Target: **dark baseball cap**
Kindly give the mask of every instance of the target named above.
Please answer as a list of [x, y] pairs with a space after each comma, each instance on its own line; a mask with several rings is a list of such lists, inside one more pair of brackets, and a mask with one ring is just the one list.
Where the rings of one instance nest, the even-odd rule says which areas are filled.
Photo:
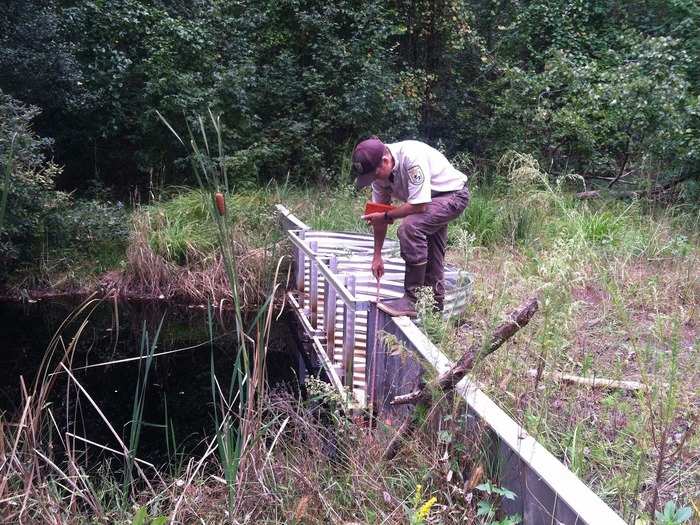
[[355, 148], [352, 155], [352, 167], [353, 173], [356, 178], [355, 184], [359, 188], [363, 188], [371, 184], [374, 180], [374, 173], [376, 169], [381, 163], [386, 146], [377, 137], [374, 137], [361, 141]]

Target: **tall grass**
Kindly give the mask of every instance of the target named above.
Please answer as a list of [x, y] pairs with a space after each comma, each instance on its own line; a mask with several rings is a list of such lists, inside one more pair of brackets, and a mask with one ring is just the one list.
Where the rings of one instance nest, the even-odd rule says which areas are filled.
[[126, 464], [125, 473], [123, 481], [123, 493], [125, 497], [132, 483], [132, 473], [136, 455], [137, 454], [143, 423], [143, 413], [146, 400], [146, 391], [148, 384], [148, 379], [161, 330], [165, 316], [163, 316], [151, 342], [145, 322], [143, 324], [140, 348], [140, 355], [141, 357], [135, 390], [130, 423], [129, 442], [129, 452], [126, 458]]
[[[0, 417], [0, 500], [8, 503], [3, 518], [10, 522], [34, 521], [39, 515], [51, 520], [48, 510], [56, 499], [55, 488], [64, 484], [71, 496], [71, 506], [80, 503], [87, 506], [98, 518], [104, 515], [104, 510], [91, 488], [76, 459], [74, 441], [62, 436], [57, 425], [55, 415], [50, 407], [50, 395], [60, 373], [70, 367], [77, 344], [88, 323], [87, 319], [100, 301], [90, 298], [66, 318], [49, 344], [32, 387], [28, 389], [22, 379], [21, 384], [23, 399], [20, 418], [14, 425]], [[57, 430], [57, 437], [68, 458], [66, 467], [62, 468], [53, 461], [52, 445], [45, 442], [52, 429]], [[80, 323], [66, 345], [61, 334], [70, 325], [75, 322]]]
[[[229, 391], [223, 393], [213, 366], [211, 372], [215, 411], [215, 433], [199, 461], [190, 460], [181, 472], [182, 482], [169, 486], [154, 466], [137, 458], [143, 421], [147, 384], [162, 323], [151, 338], [144, 327], [141, 345], [141, 364], [136, 382], [128, 439], [123, 440], [101, 411], [99, 404], [79, 382], [71, 370], [73, 352], [98, 301], [90, 300], [64, 322], [51, 342], [32, 390], [25, 390], [24, 408], [16, 427], [8, 425], [0, 418], [0, 438], [2, 457], [0, 485], [0, 501], [19, 504], [7, 514], [12, 520], [27, 521], [51, 519], [51, 510], [60, 501], [68, 502], [67, 509], [75, 511], [79, 501], [80, 510], [101, 519], [114, 510], [105, 510], [105, 499], [126, 512], [136, 495], [145, 487], [153, 507], [166, 500], [172, 503], [165, 508], [171, 521], [187, 521], [188, 495], [217, 450], [227, 488], [229, 516], [233, 516], [237, 509], [241, 487], [241, 478], [260, 432], [265, 381], [265, 358], [278, 288], [279, 262], [267, 286], [269, 291], [255, 316], [253, 326], [244, 324], [245, 298], [240, 282], [240, 260], [235, 253], [234, 222], [227, 221], [227, 209], [219, 203], [219, 191], [225, 200], [231, 188], [226, 171], [217, 161], [212, 160], [203, 119], [198, 120], [205, 149], [200, 149], [190, 130], [194, 174], [201, 183], [201, 195], [206, 196], [205, 206], [213, 228], [231, 308], [235, 321], [238, 350]], [[73, 432], [63, 436], [47, 401], [59, 373], [67, 375], [75, 390], [67, 393], [87, 401], [111, 432], [119, 448], [91, 442]], [[79, 464], [74, 442], [85, 443], [121, 455], [125, 462], [120, 495], [115, 497], [111, 474], [101, 489], [92, 484], [91, 478]], [[160, 264], [153, 251], [143, 249], [152, 264], [143, 266], [158, 284], [167, 282], [168, 265]], [[63, 330], [82, 314], [86, 314], [68, 345], [64, 347]], [[58, 464], [51, 458], [59, 447], [68, 457], [67, 468]], [[209, 114], [217, 138], [219, 158], [222, 154], [219, 120]], [[204, 290], [208, 304], [217, 298]], [[202, 208], [191, 213], [201, 218]], [[144, 513], [140, 508], [136, 516], [141, 520]], [[170, 438], [166, 435], [166, 447], [170, 448]], [[212, 335], [211, 316], [208, 329]]]
[[[523, 340], [509, 353], [495, 355], [487, 367], [475, 371], [495, 399], [629, 521], [649, 519], [670, 498], [680, 505], [690, 505], [700, 486], [692, 472], [700, 458], [700, 442], [694, 438], [700, 379], [696, 321], [700, 313], [700, 251], [696, 211], [674, 207], [661, 208], [645, 201], [577, 201], [562, 187], [551, 183], [544, 172], [523, 157], [505, 159], [500, 177], [509, 181], [504, 187], [486, 187], [475, 191], [473, 206], [450, 231], [452, 259], [476, 274], [475, 299], [469, 311], [467, 329], [452, 336], [467, 342], [490, 320], [491, 312], [500, 310], [533, 290], [539, 290], [542, 308], [531, 328], [533, 337]], [[641, 381], [647, 388], [636, 393], [570, 385], [549, 376], [548, 372]], [[537, 371], [536, 380], [527, 379], [530, 368]], [[509, 217], [525, 217], [520, 222]]]
[[[219, 409], [216, 413], [216, 441], [220, 459], [223, 466], [229, 494], [229, 510], [232, 516], [235, 511], [241, 485], [240, 472], [244, 471], [249, 454], [257, 437], [261, 424], [261, 404], [264, 396], [265, 378], [265, 360], [273, 313], [274, 299], [280, 285], [277, 281], [280, 267], [278, 262], [271, 284], [269, 296], [258, 310], [252, 332], [244, 325], [244, 303], [239, 292], [239, 260], [235, 256], [231, 231], [237, 217], [232, 217], [231, 223], [227, 218], [230, 212], [227, 206], [231, 191], [224, 161], [220, 119], [209, 112], [210, 124], [214, 131], [216, 139], [218, 158], [213, 158], [207, 138], [207, 129], [202, 118], [197, 119], [204, 149], [198, 143], [192, 130], [188, 129], [190, 140], [192, 166], [202, 191], [209, 195], [207, 200], [210, 216], [216, 225], [218, 246], [229, 283], [238, 339], [238, 350], [229, 393], [226, 397], [219, 387], [215, 372], [212, 365], [211, 378], [213, 392], [218, 393]], [[159, 113], [160, 117], [184, 147], [184, 142], [166, 120]], [[177, 515], [178, 504], [172, 512], [173, 517]], [[212, 333], [210, 315], [210, 338]]]

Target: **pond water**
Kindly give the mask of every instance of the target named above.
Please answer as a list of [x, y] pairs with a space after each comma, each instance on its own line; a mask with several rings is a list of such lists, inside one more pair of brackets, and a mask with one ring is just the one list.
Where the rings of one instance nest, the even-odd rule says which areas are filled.
[[[82, 369], [86, 366], [139, 356], [144, 329], [152, 340], [163, 319], [156, 352], [176, 352], [154, 358], [149, 374], [141, 436], [137, 456], [148, 461], [162, 463], [168, 461], [168, 448], [173, 449], [173, 441], [166, 443], [166, 423], [178, 451], [186, 455], [201, 452], [205, 439], [213, 435], [214, 421], [211, 380], [211, 364], [213, 359], [215, 373], [223, 391], [227, 393], [237, 353], [233, 315], [215, 312], [213, 326], [214, 343], [210, 344], [207, 308], [166, 305], [162, 302], [120, 303], [102, 302], [87, 316], [88, 323], [79, 340], [72, 364], [75, 377], [100, 407], [114, 428], [128, 443], [129, 427], [141, 360]], [[76, 306], [75, 302], [50, 301], [32, 304], [0, 303], [0, 413], [5, 421], [14, 421], [21, 406], [20, 375], [30, 389], [52, 336]], [[60, 374], [52, 390], [50, 409], [62, 433], [67, 430], [92, 441], [114, 448], [119, 448], [114, 437], [88, 400], [83, 395], [77, 396], [75, 386], [68, 392], [65, 374]], [[284, 314], [273, 328], [267, 361], [267, 378], [269, 386], [298, 392], [298, 380], [306, 371], [289, 321]], [[86, 315], [62, 330], [66, 346]], [[92, 462], [111, 454], [87, 445], [85, 452]]]

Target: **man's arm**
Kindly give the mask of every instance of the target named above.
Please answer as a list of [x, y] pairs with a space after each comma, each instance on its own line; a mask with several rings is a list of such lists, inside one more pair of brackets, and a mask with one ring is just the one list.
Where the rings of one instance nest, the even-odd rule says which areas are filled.
[[381, 221], [383, 222], [379, 222], [373, 223], [374, 245], [374, 258], [381, 257], [381, 252], [386, 235], [389, 223]]
[[384, 273], [384, 267], [381, 252], [386, 235], [388, 224], [392, 223], [394, 219], [402, 218], [415, 213], [421, 213], [425, 211], [426, 204], [410, 204], [406, 203], [388, 212], [373, 213], [362, 216], [367, 222], [373, 226], [374, 242], [374, 251], [372, 265], [372, 271], [376, 278], [380, 279]]
[[[374, 250], [373, 259], [371, 265], [371, 271], [377, 280], [381, 279], [384, 273], [384, 266], [381, 252], [386, 235], [389, 222], [386, 222], [383, 218], [383, 212], [382, 215], [382, 221], [372, 221], [374, 238]], [[371, 222], [369, 219], [367, 223]], [[367, 216], [363, 216], [364, 219]]]
[[388, 217], [390, 220], [402, 218], [412, 214], [421, 213], [425, 211], [427, 207], [427, 203], [415, 204], [406, 203], [388, 212]]
[[377, 248], [376, 243], [378, 231], [377, 227], [383, 227], [383, 234], [379, 247], [380, 251], [386, 233], [387, 225], [393, 222], [393, 220], [403, 218], [409, 215], [419, 213], [423, 213], [427, 207], [427, 203], [415, 204], [406, 203], [393, 209], [385, 214], [384, 212], [380, 212], [363, 215], [361, 218], [365, 220], [374, 227], [375, 243], [375, 255]]

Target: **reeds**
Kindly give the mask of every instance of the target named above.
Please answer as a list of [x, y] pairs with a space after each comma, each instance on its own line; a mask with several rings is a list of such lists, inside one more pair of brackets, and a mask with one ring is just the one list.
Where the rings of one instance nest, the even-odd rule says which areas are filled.
[[[160, 501], [173, 502], [166, 510], [172, 522], [187, 521], [188, 496], [192, 486], [210, 467], [216, 451], [227, 488], [229, 516], [233, 516], [238, 505], [242, 472], [259, 437], [265, 382], [265, 357], [279, 286], [277, 282], [281, 266], [277, 265], [264, 298], [251, 326], [245, 325], [245, 307], [253, 302], [246, 294], [246, 286], [240, 286], [242, 260], [236, 257], [231, 232], [232, 225], [225, 219], [224, 194], [230, 188], [225, 168], [211, 158], [203, 119], [198, 119], [205, 150], [201, 152], [191, 132], [193, 167], [203, 193], [209, 196], [207, 208], [215, 228], [218, 249], [216, 278], [204, 286], [196, 278], [189, 281], [207, 303], [228, 301], [235, 320], [238, 349], [228, 392], [222, 391], [212, 362], [211, 375], [215, 428], [204, 454], [199, 460], [192, 459], [185, 465], [181, 483], [167, 484], [153, 465], [137, 458], [149, 377], [163, 320], [151, 337], [144, 324], [140, 349], [139, 372], [136, 381], [128, 438], [124, 441], [105, 416], [98, 403], [76, 378], [71, 369], [73, 354], [98, 300], [90, 299], [65, 320], [50, 343], [32, 390], [24, 390], [23, 410], [17, 424], [10, 425], [0, 418], [0, 501], [9, 505], [10, 511], [2, 515], [2, 521], [19, 521], [52, 520], [52, 509], [59, 507], [104, 519], [107, 513], [89, 474], [79, 464], [75, 443], [86, 444], [123, 457], [124, 467], [119, 495], [108, 489], [115, 506], [127, 510], [144, 486], [151, 506], [157, 506]], [[75, 396], [87, 401], [110, 431], [117, 447], [93, 442], [73, 431], [62, 432], [48, 404], [49, 397], [60, 374], [67, 376], [66, 396]], [[152, 286], [151, 291], [164, 297], [172, 284], [173, 267], [146, 248], [144, 238], [142, 243], [131, 243], [132, 256], [145, 259], [138, 267], [145, 274], [137, 276]], [[80, 325], [66, 346], [63, 339], [65, 328], [77, 321]], [[222, 153], [219, 121], [210, 113], [211, 123], [216, 131], [220, 158]], [[209, 320], [210, 345], [214, 340], [211, 314]], [[67, 460], [58, 462], [53, 459], [58, 453], [66, 455]], [[170, 436], [166, 436], [166, 446], [170, 449]], [[67, 421], [78, 414], [67, 414]], [[111, 484], [112, 474], [105, 482]], [[225, 286], [228, 293], [220, 293]]]
[[[217, 449], [228, 489], [228, 506], [231, 517], [235, 512], [241, 485], [240, 472], [245, 471], [246, 463], [260, 427], [261, 407], [265, 385], [265, 361], [275, 299], [278, 289], [279, 262], [272, 279], [267, 299], [258, 310], [253, 326], [249, 330], [244, 324], [245, 295], [240, 292], [240, 259], [236, 257], [231, 230], [232, 223], [227, 219], [227, 199], [231, 190], [225, 164], [221, 133], [221, 120], [209, 111], [209, 123], [215, 132], [218, 158], [212, 158], [204, 118], [197, 118], [203, 146], [201, 150], [192, 129], [188, 128], [193, 170], [202, 190], [208, 195], [208, 200], [210, 215], [217, 228], [219, 249], [224, 271], [228, 281], [238, 339], [238, 350], [232, 373], [231, 386], [227, 395], [221, 390], [212, 361], [211, 382], [214, 399], [216, 427], [215, 445], [209, 445]], [[161, 114], [160, 118], [184, 146], [184, 142]], [[171, 515], [172, 519], [176, 519], [178, 508], [177, 504]], [[209, 312], [211, 339], [211, 312]]]
[[[71, 364], [77, 344], [87, 324], [87, 319], [100, 301], [91, 297], [71, 314], [62, 324], [49, 344], [31, 389], [27, 389], [23, 379], [21, 379], [22, 406], [20, 418], [15, 425], [0, 420], [0, 439], [2, 450], [0, 457], [0, 501], [6, 502], [8, 511], [2, 518], [6, 522], [32, 522], [35, 516], [48, 516], [47, 511], [57, 503], [53, 493], [50, 472], [59, 476], [54, 483], [65, 483], [69, 488], [65, 503], [70, 508], [82, 501], [98, 517], [104, 514], [101, 505], [94, 496], [84, 475], [76, 460], [72, 443], [58, 432], [58, 438], [67, 457], [66, 466], [61, 468], [53, 460], [54, 453], [46, 442], [47, 433], [58, 429], [54, 415], [48, 404], [50, 395], [57, 379], [57, 373]], [[87, 315], [79, 324], [67, 346], [60, 334], [72, 323], [80, 320], [82, 315]]]

